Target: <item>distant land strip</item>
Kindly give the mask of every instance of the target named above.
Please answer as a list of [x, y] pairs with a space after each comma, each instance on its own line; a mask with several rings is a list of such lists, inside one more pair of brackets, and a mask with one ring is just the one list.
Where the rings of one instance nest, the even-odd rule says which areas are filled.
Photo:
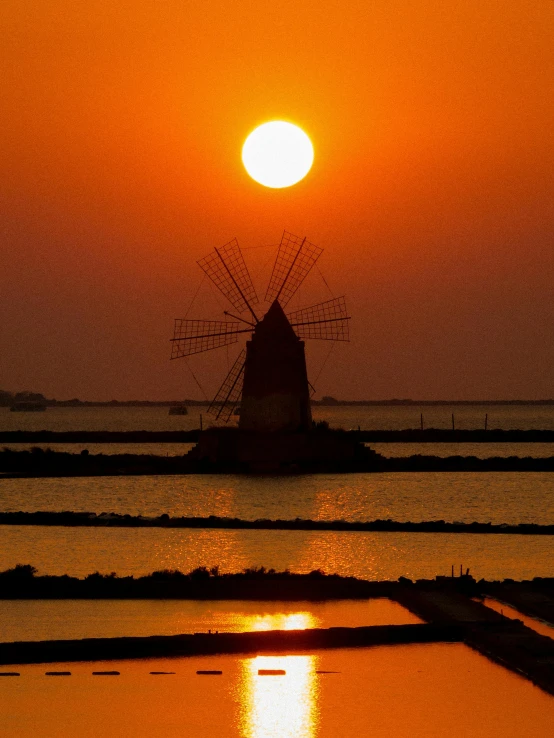
[[442, 533], [505, 534], [534, 535], [554, 535], [554, 524], [537, 524], [531, 523], [509, 524], [495, 524], [488, 522], [447, 522], [443, 520], [410, 522], [377, 519], [372, 521], [316, 520], [298, 518], [291, 520], [270, 520], [266, 519], [252, 520], [216, 516], [200, 517], [171, 517], [165, 513], [156, 517], [136, 516], [114, 513], [74, 512], [70, 511], [58, 512], [41, 511], [32, 512], [0, 512], [0, 525], [23, 525], [79, 527], [123, 527], [223, 529], [279, 530], [362, 532], [409, 532]]
[[[82, 400], [78, 398], [73, 398], [66, 400], [59, 400], [45, 397], [42, 393], [30, 392], [11, 392], [0, 389], [0, 407], [9, 407], [18, 402], [37, 402], [47, 407], [71, 408], [88, 407], [169, 407], [175, 405], [182, 405], [201, 408], [210, 405], [210, 400], [187, 399], [173, 400], [111, 400], [107, 401], [93, 400]], [[346, 400], [324, 395], [320, 400], [311, 399], [311, 404], [315, 406], [376, 406], [380, 407], [397, 406], [530, 406], [554, 406], [554, 398], [549, 398], [534, 400], [529, 399], [509, 400], [427, 400], [404, 398]]]
[[[412, 428], [400, 430], [335, 430], [359, 441], [366, 443], [554, 443], [554, 430], [546, 429], [513, 430], [493, 429], [440, 429], [430, 428], [422, 430]], [[200, 429], [167, 431], [56, 431], [45, 430], [35, 431], [0, 431], [0, 444], [21, 443], [35, 444], [60, 443], [98, 444], [103, 443], [196, 443], [199, 439]]]

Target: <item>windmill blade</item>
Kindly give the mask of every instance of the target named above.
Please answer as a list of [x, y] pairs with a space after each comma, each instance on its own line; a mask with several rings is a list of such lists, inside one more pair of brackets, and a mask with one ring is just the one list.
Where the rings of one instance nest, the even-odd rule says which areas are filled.
[[296, 334], [301, 338], [341, 341], [349, 341], [349, 324], [350, 316], [348, 316], [344, 297], [339, 297], [287, 314], [287, 317]]
[[246, 351], [243, 349], [236, 360], [207, 411], [218, 419], [228, 422], [241, 397], [244, 377], [244, 369], [245, 365]]
[[234, 321], [216, 321], [196, 320], [176, 319], [172, 344], [171, 360], [210, 350], [237, 342], [239, 334], [251, 332], [251, 328], [240, 328], [241, 323]]
[[257, 295], [238, 242], [234, 240], [220, 248], [215, 248], [213, 252], [197, 262], [200, 267], [237, 311], [242, 312], [249, 310], [257, 323], [257, 318], [251, 306], [258, 303]]
[[302, 283], [321, 254], [323, 249], [286, 231], [284, 231], [270, 280], [265, 297], [265, 301], [272, 302], [277, 299], [283, 308], [285, 307]]

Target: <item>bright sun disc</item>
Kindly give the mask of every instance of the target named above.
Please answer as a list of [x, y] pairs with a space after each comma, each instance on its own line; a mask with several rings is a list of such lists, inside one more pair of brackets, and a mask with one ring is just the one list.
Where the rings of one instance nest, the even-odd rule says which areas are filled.
[[273, 121], [262, 124], [250, 133], [245, 142], [242, 151], [242, 157], [243, 163], [250, 177], [262, 185], [272, 188], [284, 188], [295, 184], [304, 178], [311, 168], [314, 157], [313, 146], [308, 136], [296, 125], [282, 121]]

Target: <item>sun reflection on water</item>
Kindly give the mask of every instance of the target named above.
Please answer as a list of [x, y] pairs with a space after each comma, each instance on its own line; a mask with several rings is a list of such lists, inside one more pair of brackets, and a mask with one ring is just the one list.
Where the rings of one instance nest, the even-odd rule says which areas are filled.
[[240, 620], [240, 629], [246, 631], [292, 630], [301, 630], [309, 628], [317, 627], [318, 623], [313, 614], [309, 612], [295, 612], [291, 613], [269, 613], [249, 615], [241, 615]]
[[[242, 735], [246, 738], [311, 738], [315, 735], [317, 686], [316, 671], [318, 657], [299, 655], [260, 656], [242, 660], [239, 687], [242, 716]], [[266, 613], [262, 615], [245, 615], [240, 628], [248, 631], [299, 630], [317, 626], [317, 619], [309, 612], [294, 612], [290, 613]], [[258, 670], [285, 670], [285, 675], [260, 675]]]
[[[241, 661], [242, 671], [240, 685], [243, 716], [242, 721], [242, 733], [245, 738], [314, 738], [316, 731], [316, 707], [317, 691], [316, 668], [317, 656], [259, 656]], [[284, 670], [287, 674], [275, 676], [262, 676], [258, 674], [258, 669]]]

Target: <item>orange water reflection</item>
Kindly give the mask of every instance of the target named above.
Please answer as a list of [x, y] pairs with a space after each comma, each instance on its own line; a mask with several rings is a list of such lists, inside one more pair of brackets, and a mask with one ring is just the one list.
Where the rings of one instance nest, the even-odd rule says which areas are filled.
[[[315, 678], [317, 657], [313, 656], [259, 656], [241, 661], [241, 673], [239, 681], [239, 689], [242, 708], [242, 734], [247, 738], [307, 738], [315, 735], [317, 685]], [[306, 629], [316, 625], [315, 619], [310, 612], [292, 612], [245, 616], [241, 623], [241, 629], [261, 631]], [[258, 673], [260, 669], [281, 670], [286, 671], [284, 675], [263, 676]]]
[[240, 616], [240, 631], [246, 631], [292, 630], [301, 630], [316, 627], [317, 623], [312, 613], [308, 612], [293, 612], [291, 613], [270, 613], [247, 615], [245, 614]]
[[[289, 655], [285, 656], [260, 656], [250, 659], [244, 659], [241, 663], [242, 670], [239, 685], [242, 709], [241, 732], [245, 738], [312, 738], [316, 732], [317, 699], [316, 656]], [[261, 669], [284, 670], [287, 674], [275, 676], [262, 676], [257, 672]]]
[[[303, 655], [248, 658], [234, 655], [184, 658], [18, 666], [21, 678], [3, 680], [0, 686], [0, 734], [22, 738], [58, 738], [72, 735], [81, 738], [164, 738], [171, 736], [199, 736], [209, 738], [353, 738], [370, 735], [374, 738], [486, 738], [545, 738], [552, 735], [554, 720], [554, 699], [527, 681], [461, 644], [431, 644], [320, 651], [315, 657]], [[43, 675], [47, 669], [72, 671], [72, 676], [65, 679], [52, 679]], [[120, 670], [119, 678], [92, 677], [92, 670]], [[286, 669], [286, 676], [258, 676], [258, 669]], [[195, 675], [199, 669], [220, 669], [222, 676], [204, 677]], [[170, 676], [150, 676], [153, 670], [175, 672]]]
[[554, 639], [554, 625], [542, 620], [528, 616], [507, 604], [491, 598], [486, 598], [482, 601], [486, 606], [512, 619], [519, 619], [528, 627], [540, 634]]

